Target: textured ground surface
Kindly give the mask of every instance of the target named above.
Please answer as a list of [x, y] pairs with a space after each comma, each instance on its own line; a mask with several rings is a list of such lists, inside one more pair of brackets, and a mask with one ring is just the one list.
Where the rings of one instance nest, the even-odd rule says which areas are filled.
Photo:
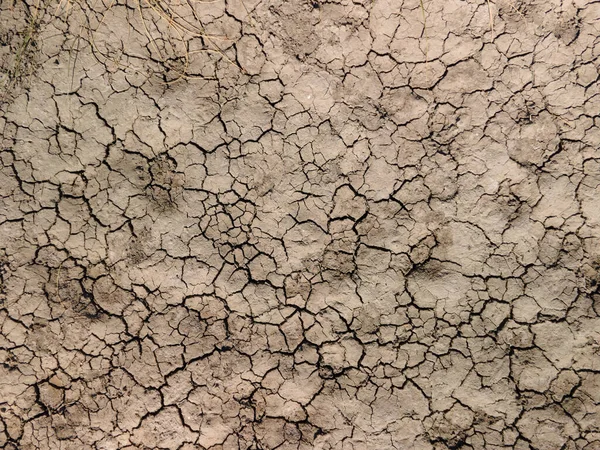
[[[245, 1], [195, 5], [208, 33], [229, 37], [219, 42], [220, 52], [195, 51], [187, 67], [175, 40], [159, 37], [170, 30], [157, 20], [148, 35], [135, 3], [97, 6], [98, 16], [57, 12], [55, 3], [37, 14], [33, 4], [3, 0], [0, 13], [2, 82], [0, 177], [0, 447], [11, 449], [586, 449], [600, 449], [600, 241], [600, 1], [484, 1], [420, 0]], [[168, 84], [182, 67], [200, 79]], [[85, 23], [97, 30], [93, 38], [73, 39]], [[214, 44], [190, 39], [191, 52]]]

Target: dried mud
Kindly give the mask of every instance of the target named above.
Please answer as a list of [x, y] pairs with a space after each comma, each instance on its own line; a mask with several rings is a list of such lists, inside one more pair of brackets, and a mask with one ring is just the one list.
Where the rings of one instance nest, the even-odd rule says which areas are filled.
[[[2, 0], [0, 15], [1, 107], [0, 212], [0, 447], [11, 449], [541, 449], [600, 449], [600, 88], [600, 1], [374, 0], [237, 0], [195, 5], [207, 34], [226, 36], [226, 40], [188, 39], [191, 57], [187, 64], [170, 28], [157, 20], [148, 38], [134, 1], [120, 1], [90, 19], [73, 5], [70, 15], [50, 5]], [[77, 26], [95, 21], [97, 31], [92, 40]], [[183, 68], [190, 77], [174, 82]]]

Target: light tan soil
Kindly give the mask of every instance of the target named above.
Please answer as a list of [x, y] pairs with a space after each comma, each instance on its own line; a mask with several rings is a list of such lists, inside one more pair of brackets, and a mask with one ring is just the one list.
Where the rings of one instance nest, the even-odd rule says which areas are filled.
[[8, 449], [224, 449], [479, 449], [600, 450], [600, 149], [600, 2], [591, 0], [405, 0], [231, 0], [194, 6], [207, 34], [225, 39], [180, 36], [145, 7], [145, 20], [133, 0], [84, 11], [78, 6], [2, 1], [0, 13], [0, 283], [0, 447]]

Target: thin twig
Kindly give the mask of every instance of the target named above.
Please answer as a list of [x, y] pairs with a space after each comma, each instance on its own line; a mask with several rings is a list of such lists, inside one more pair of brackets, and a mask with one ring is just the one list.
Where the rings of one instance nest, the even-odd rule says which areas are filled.
[[491, 4], [490, 0], [487, 0], [488, 9], [489, 15], [489, 21], [492, 37], [492, 42], [494, 39], [494, 24], [492, 10]]

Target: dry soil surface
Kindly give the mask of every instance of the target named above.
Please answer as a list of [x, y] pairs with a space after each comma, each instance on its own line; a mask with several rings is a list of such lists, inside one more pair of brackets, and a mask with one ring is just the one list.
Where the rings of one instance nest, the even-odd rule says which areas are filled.
[[11, 449], [355, 449], [600, 449], [600, 82], [600, 3], [596, 0], [291, 0], [233, 0], [175, 5], [186, 20], [198, 20], [208, 36], [186, 35], [159, 18], [159, 5], [152, 0], [58, 4], [2, 0], [0, 15], [1, 106], [0, 111], [0, 447]]

